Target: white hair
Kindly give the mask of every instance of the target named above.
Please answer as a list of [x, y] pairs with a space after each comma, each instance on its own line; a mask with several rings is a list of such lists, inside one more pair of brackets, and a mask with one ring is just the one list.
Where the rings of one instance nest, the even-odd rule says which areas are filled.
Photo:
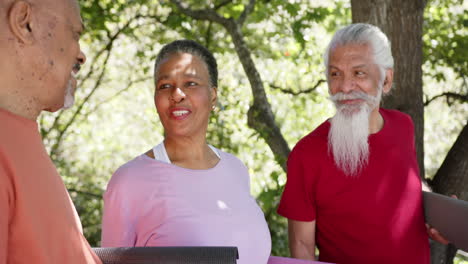
[[[372, 111], [378, 104], [381, 98], [382, 92], [380, 88], [378, 94], [374, 96], [358, 91], [354, 91], [350, 93], [338, 93], [330, 97], [336, 108], [337, 112], [331, 120], [331, 125], [328, 136], [328, 141], [329, 151], [333, 156], [336, 166], [348, 176], [355, 176], [360, 172], [363, 167], [367, 165], [369, 154], [368, 136], [369, 132], [369, 118]], [[350, 100], [352, 99], [361, 99], [366, 102], [363, 104], [349, 105], [338, 103], [342, 100]]]
[[74, 93], [73, 84], [72, 78], [74, 77], [74, 73], [72, 72], [70, 76], [70, 78], [67, 83], [66, 90], [65, 88], [64, 104], [62, 108], [63, 109], [68, 109], [73, 106], [73, 105], [75, 101]]
[[379, 67], [382, 83], [385, 78], [385, 71], [388, 69], [393, 69], [394, 65], [394, 61], [392, 56], [390, 43], [387, 37], [378, 27], [369, 24], [357, 23], [345, 27], [337, 31], [330, 42], [324, 54], [324, 62], [327, 73], [327, 80], [328, 78], [329, 54], [338, 46], [342, 46], [352, 44], [370, 45], [373, 52], [373, 58], [375, 63]]

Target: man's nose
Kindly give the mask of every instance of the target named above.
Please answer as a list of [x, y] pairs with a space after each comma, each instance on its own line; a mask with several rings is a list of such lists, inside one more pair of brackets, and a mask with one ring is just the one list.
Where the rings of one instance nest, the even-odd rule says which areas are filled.
[[345, 76], [342, 81], [340, 89], [343, 93], [349, 93], [355, 90], [356, 88], [356, 84], [354, 78], [349, 77]]
[[82, 65], [86, 62], [86, 56], [83, 52], [83, 51], [80, 50], [80, 52], [77, 58], [78, 63]]

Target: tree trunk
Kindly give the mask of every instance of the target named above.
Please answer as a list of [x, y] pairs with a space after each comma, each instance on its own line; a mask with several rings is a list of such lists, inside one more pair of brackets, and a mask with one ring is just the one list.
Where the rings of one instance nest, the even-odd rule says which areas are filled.
[[468, 122], [467, 122], [450, 150], [441, 166], [438, 170], [432, 182], [432, 187], [435, 192], [447, 195], [457, 195], [458, 199], [468, 200]]
[[[383, 107], [397, 109], [410, 115], [414, 121], [415, 129], [415, 142], [421, 177], [424, 179], [424, 112], [422, 78], [422, 37], [424, 8], [426, 4], [426, 0], [351, 0], [353, 23], [362, 22], [373, 24], [379, 27], [390, 39], [395, 63], [394, 70], [394, 83], [391, 93], [384, 99]], [[444, 164], [440, 169], [434, 182], [434, 191], [446, 194], [461, 194], [455, 190], [461, 190], [460, 186], [466, 186], [468, 169], [467, 155], [468, 147], [468, 131], [466, 127], [448, 155]], [[452, 263], [457, 249], [452, 246], [445, 246], [431, 241], [431, 263], [443, 264]]]
[[379, 27], [389, 37], [392, 47], [392, 53], [395, 61], [394, 72], [394, 82], [393, 87], [389, 95], [384, 98], [383, 107], [397, 109], [410, 115], [413, 120], [415, 127], [415, 138], [417, 155], [421, 177], [424, 178], [424, 148], [423, 144], [424, 124], [424, 112], [422, 82], [422, 40], [423, 18], [424, 8], [426, 4], [426, 0], [351, 0], [352, 17], [353, 23], [363, 22], [373, 24]]
[[[468, 121], [450, 150], [441, 166], [434, 177], [431, 185], [434, 191], [446, 195], [457, 195], [458, 198], [464, 200], [468, 200]], [[456, 250], [452, 245], [448, 247], [435, 244], [431, 245], [432, 259], [432, 263], [453, 263], [453, 257], [455, 256]]]

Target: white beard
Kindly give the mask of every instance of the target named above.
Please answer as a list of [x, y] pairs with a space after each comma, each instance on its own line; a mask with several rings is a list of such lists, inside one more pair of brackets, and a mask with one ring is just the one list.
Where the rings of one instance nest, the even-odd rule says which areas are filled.
[[67, 109], [73, 106], [75, 100], [74, 96], [74, 92], [72, 78], [74, 78], [74, 74], [72, 73], [68, 82], [67, 85], [65, 93], [64, 104], [62, 108], [63, 109]]
[[[369, 154], [368, 138], [369, 132], [369, 118], [372, 110], [379, 106], [381, 95], [381, 89], [379, 89], [378, 95], [374, 97], [362, 92], [352, 92], [348, 94], [338, 93], [330, 97], [334, 104], [337, 110], [336, 114], [331, 120], [331, 127], [328, 136], [328, 141], [329, 149], [332, 153], [336, 166], [348, 176], [356, 176], [364, 166], [367, 165]], [[365, 99], [364, 103], [348, 105], [339, 103], [339, 101], [347, 99]]]

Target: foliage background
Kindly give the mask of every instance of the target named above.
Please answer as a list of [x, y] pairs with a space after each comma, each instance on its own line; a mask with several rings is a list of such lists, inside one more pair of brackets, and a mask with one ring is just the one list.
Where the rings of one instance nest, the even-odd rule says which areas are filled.
[[[237, 56], [231, 39], [224, 29], [217, 24], [189, 19], [168, 1], [142, 0], [81, 0], [82, 16], [87, 30], [80, 43], [88, 58], [81, 72], [76, 106], [70, 110], [41, 116], [40, 121], [45, 144], [65, 181], [81, 217], [85, 234], [92, 246], [99, 246], [102, 205], [102, 195], [113, 172], [121, 165], [162, 141], [162, 131], [153, 102], [152, 66], [155, 56], [163, 44], [179, 38], [195, 39], [213, 51], [218, 61], [220, 76], [218, 94], [219, 100], [217, 109], [211, 118], [208, 135], [209, 143], [237, 156], [249, 167], [252, 179], [252, 191], [265, 213], [272, 235], [273, 255], [288, 256], [286, 220], [278, 216], [275, 211], [286, 179], [284, 172], [276, 162], [270, 149], [258, 133], [247, 126], [247, 112], [252, 101], [250, 86]], [[262, 78], [277, 123], [290, 148], [301, 138], [333, 114], [333, 108], [327, 99], [328, 91], [323, 79], [322, 53], [332, 34], [336, 29], [351, 22], [350, 1], [264, 0], [257, 2], [253, 13], [248, 17], [243, 29], [244, 36]], [[463, 0], [430, 0], [426, 6], [424, 28], [424, 92], [427, 105], [425, 109], [425, 151], [426, 177], [430, 179], [435, 173], [468, 118], [467, 89], [468, 53], [467, 44], [468, 6]], [[226, 17], [238, 17], [247, 1], [235, 0], [231, 1], [185, 1], [192, 6], [201, 9], [220, 5], [218, 12]], [[461, 263], [467, 258], [460, 255], [454, 262]], [[445, 93], [463, 96], [437, 96]]]

